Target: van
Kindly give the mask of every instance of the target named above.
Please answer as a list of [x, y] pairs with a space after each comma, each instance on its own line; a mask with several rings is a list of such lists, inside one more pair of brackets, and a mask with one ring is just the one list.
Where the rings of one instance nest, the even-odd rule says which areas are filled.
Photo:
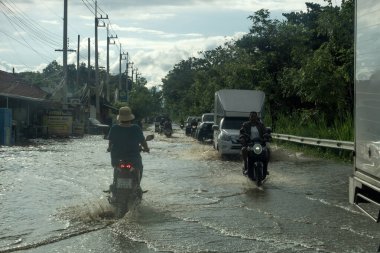
[[213, 125], [214, 135], [214, 147], [218, 152], [221, 156], [230, 155], [240, 155], [241, 145], [239, 139], [240, 128], [245, 121], [248, 121], [248, 117], [225, 117], [221, 119], [221, 120], [219, 125]]

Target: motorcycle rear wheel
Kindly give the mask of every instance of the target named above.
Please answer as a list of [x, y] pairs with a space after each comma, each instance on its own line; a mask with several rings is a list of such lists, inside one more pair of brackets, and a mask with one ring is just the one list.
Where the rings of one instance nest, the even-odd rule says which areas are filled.
[[116, 218], [120, 219], [124, 217], [124, 216], [129, 210], [128, 206], [128, 202], [126, 200], [125, 202], [117, 203], [115, 207], [115, 214]]

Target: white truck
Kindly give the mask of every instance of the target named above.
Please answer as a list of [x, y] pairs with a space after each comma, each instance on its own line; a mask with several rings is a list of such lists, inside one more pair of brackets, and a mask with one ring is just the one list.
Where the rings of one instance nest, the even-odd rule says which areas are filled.
[[241, 145], [238, 139], [239, 135], [239, 131], [242, 125], [242, 123], [248, 120], [250, 111], [254, 111], [258, 112], [259, 116], [263, 116], [263, 111], [265, 99], [265, 94], [263, 91], [255, 90], [225, 89], [217, 91], [215, 94], [214, 111], [213, 140], [213, 147], [218, 150], [218, 152], [221, 156], [230, 155], [240, 155]]
[[355, 14], [355, 120], [355, 157], [353, 173], [349, 181], [349, 201], [356, 206], [370, 217], [376, 222], [380, 222], [380, 52], [379, 48], [380, 42], [380, 1], [376, 0], [357, 0]]

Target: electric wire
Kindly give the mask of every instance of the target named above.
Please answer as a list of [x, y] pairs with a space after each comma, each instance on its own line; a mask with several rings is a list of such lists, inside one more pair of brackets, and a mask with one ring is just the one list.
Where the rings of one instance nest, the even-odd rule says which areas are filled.
[[[51, 61], [49, 60], [51, 59], [47, 57], [42, 53], [38, 51], [27, 42], [27, 41], [21, 33], [19, 33], [19, 35], [21, 38], [23, 42], [19, 42], [21, 41], [17, 39], [2, 31], [1, 31], [3, 34], [26, 47], [30, 49], [45, 60]], [[10, 22], [11, 26], [17, 31], [17, 29], [11, 21]], [[7, 15], [6, 17], [8, 18]]]
[[37, 23], [37, 22], [30, 18], [24, 13], [17, 8], [11, 0], [11, 3], [6, 3], [6, 0], [0, 2], [0, 6], [2, 11], [5, 16], [7, 16], [9, 21], [15, 24], [22, 30], [27, 33], [30, 31], [30, 35], [36, 40], [38, 40], [44, 43], [47, 43], [53, 47], [59, 45], [59, 42], [52, 37], [58, 38], [59, 36], [55, 34], [50, 32]]
[[[20, 51], [13, 51], [13, 54], [18, 57], [15, 57], [22, 63], [20, 64], [30, 69], [32, 69], [32, 67], [24, 62], [22, 59], [22, 57], [20, 57], [19, 52]], [[7, 41], [13, 40], [23, 45], [23, 46], [27, 46], [22, 42], [17, 40], [18, 39], [13, 38], [8, 34], [0, 30], [0, 33], [3, 33], [6, 37]], [[6, 63], [7, 65], [9, 64], [7, 63]]]
[[[29, 49], [34, 52], [37, 56], [41, 58], [45, 61], [50, 61], [55, 58], [50, 55], [46, 54], [46, 50], [42, 52], [41, 50], [36, 49], [45, 46], [52, 48], [52, 45], [56, 45], [55, 41], [50, 39], [46, 37], [46, 32], [34, 21], [28, 17], [23, 12], [18, 10], [14, 5], [12, 9], [13, 2], [11, 3], [3, 1], [0, 1], [0, 10], [13, 29], [12, 32], [8, 32], [4, 31], [7, 26], [2, 26], [1, 33], [12, 40]], [[41, 45], [42, 46], [32, 46], [30, 42], [32, 40]], [[31, 39], [25, 39], [24, 32], [26, 35], [30, 35]], [[9, 34], [17, 34], [20, 39], [14, 37]], [[26, 67], [31, 68], [25, 64], [24, 64]], [[50, 43], [46, 43], [50, 41]]]
[[[0, 0], [0, 10], [4, 16], [8, 21], [15, 31], [18, 32], [20, 37], [22, 41], [10, 35], [6, 32], [0, 30], [1, 33], [20, 44], [30, 49], [34, 52], [40, 57], [51, 62], [55, 57], [49, 57], [45, 54], [40, 52], [28, 42], [28, 41], [22, 34], [23, 32], [27, 34], [35, 41], [54, 50], [58, 48], [62, 47], [56, 38], [62, 38], [56, 34], [51, 32], [42, 26], [20, 10], [15, 4], [12, 0]], [[116, 35], [113, 25], [109, 19], [105, 11], [97, 4], [97, 10], [95, 10], [95, 0], [81, 0], [84, 6], [94, 15], [98, 13], [107, 17], [109, 26], [112, 32]], [[118, 41], [118, 43], [113, 43], [117, 48], [120, 52], [122, 49], [122, 45], [119, 37], [112, 38]], [[87, 63], [89, 58], [81, 55], [79, 57], [80, 61]], [[94, 41], [90, 44], [94, 47]], [[129, 56], [129, 60], [131, 60], [131, 56]]]
[[92, 5], [88, 3], [88, 0], [86, 0], [86, 3], [85, 0], [82, 0], [83, 3], [92, 14], [95, 15], [95, 8], [91, 6]]

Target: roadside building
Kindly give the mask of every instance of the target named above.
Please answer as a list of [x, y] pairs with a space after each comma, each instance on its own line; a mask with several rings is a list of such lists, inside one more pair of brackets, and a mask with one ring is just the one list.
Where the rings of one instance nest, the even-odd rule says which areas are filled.
[[11, 111], [12, 130], [11, 133], [11, 142], [14, 143], [20, 141], [25, 138], [30, 138], [41, 137], [47, 134], [46, 128], [43, 124], [43, 117], [50, 109], [59, 107], [59, 104], [50, 99], [50, 94], [44, 91], [37, 86], [28, 83], [16, 77], [15, 74], [2, 71], [0, 71], [0, 108], [5, 108]]

